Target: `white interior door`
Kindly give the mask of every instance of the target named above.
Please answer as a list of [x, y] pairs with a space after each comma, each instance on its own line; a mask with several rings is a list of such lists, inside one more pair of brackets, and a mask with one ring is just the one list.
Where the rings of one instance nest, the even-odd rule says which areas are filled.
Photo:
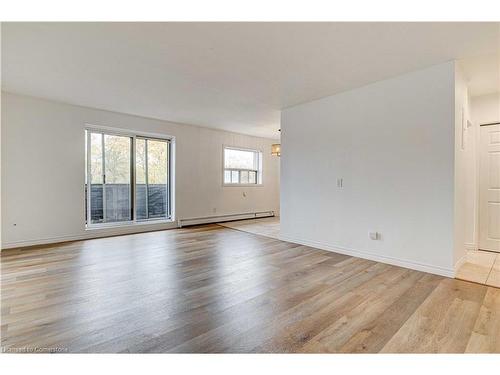
[[479, 218], [479, 248], [485, 250], [500, 252], [500, 125], [489, 125], [487, 126], [481, 126], [480, 135], [480, 195]]

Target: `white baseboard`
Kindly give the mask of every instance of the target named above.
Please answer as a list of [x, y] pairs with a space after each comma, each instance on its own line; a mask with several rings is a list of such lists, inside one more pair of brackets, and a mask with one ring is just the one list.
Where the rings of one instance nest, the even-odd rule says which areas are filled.
[[327, 244], [321, 242], [299, 239], [286, 236], [280, 234], [280, 239], [286, 241], [325, 250], [342, 254], [389, 264], [415, 270], [452, 278], [455, 278], [455, 269], [448, 268], [437, 266], [401, 259], [352, 249], [344, 247]]
[[455, 273], [453, 277], [455, 277], [457, 272], [458, 272], [458, 269], [465, 263], [467, 259], [467, 255], [463, 255], [455, 264]]
[[177, 228], [176, 222], [167, 222], [169, 223], [153, 224], [148, 224], [134, 225], [119, 227], [94, 229], [85, 231], [85, 233], [65, 236], [61, 236], [26, 240], [3, 243], [1, 249], [6, 249], [17, 248], [40, 245], [52, 244], [64, 242], [100, 238], [119, 235], [135, 234], [147, 232]]
[[227, 214], [216, 216], [211, 216], [195, 218], [187, 218], [178, 220], [178, 227], [183, 227], [191, 225], [197, 225], [214, 223], [239, 220], [252, 219], [271, 217], [275, 216], [275, 212], [271, 210], [267, 211], [264, 211], [252, 213]]
[[[144, 223], [120, 226], [95, 228], [87, 230], [83, 233], [65, 236], [50, 237], [2, 243], [1, 249], [7, 249], [50, 244], [72, 241], [91, 239], [120, 235], [134, 234], [153, 231], [179, 228], [179, 222], [173, 222], [151, 223]], [[274, 211], [270, 210], [254, 213], [235, 214], [191, 219], [183, 219], [183, 221], [190, 221], [190, 225], [206, 224], [234, 220], [265, 217], [270, 217], [274, 215]]]
[[477, 244], [471, 243], [465, 243], [464, 246], [466, 250], [478, 250], [478, 248]]

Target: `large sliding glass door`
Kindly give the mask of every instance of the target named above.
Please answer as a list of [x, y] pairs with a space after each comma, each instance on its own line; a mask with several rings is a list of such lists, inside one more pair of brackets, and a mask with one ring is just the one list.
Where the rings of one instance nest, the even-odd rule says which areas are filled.
[[87, 151], [89, 156], [88, 161], [87, 172], [91, 190], [87, 189], [87, 212], [90, 213], [90, 224], [127, 221], [132, 220], [132, 137], [89, 131], [87, 135]]
[[103, 135], [99, 133], [93, 133], [87, 132], [87, 179], [86, 189], [87, 205], [87, 223], [95, 224], [104, 222], [104, 192], [103, 177], [104, 173], [103, 162], [104, 149], [103, 140]]
[[113, 134], [99, 131], [87, 130], [86, 139], [87, 168], [86, 173], [86, 209], [87, 225], [106, 223], [128, 222], [155, 219], [170, 219], [170, 140], [123, 134]]
[[105, 222], [111, 222], [128, 221], [132, 220], [132, 193], [131, 189], [132, 183], [132, 138], [128, 137], [104, 134], [104, 194], [104, 214]]
[[168, 199], [169, 185], [169, 169], [165, 166], [169, 166], [169, 142], [164, 140], [138, 137], [136, 140], [136, 216], [137, 220], [160, 218], [164, 217], [169, 211], [169, 203]]

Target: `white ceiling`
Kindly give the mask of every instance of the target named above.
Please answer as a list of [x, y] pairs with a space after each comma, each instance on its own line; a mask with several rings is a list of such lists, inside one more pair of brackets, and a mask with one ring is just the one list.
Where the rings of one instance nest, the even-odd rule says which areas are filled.
[[86, 106], [267, 137], [278, 137], [281, 109], [453, 59], [463, 59], [473, 96], [499, 90], [499, 24], [495, 23], [2, 23], [2, 88], [6, 90]]

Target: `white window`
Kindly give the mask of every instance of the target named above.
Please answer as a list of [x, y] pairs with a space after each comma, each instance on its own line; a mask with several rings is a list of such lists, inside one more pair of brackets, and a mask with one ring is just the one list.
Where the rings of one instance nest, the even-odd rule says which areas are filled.
[[87, 165], [85, 180], [86, 202], [86, 220], [87, 226], [91, 226], [112, 223], [131, 223], [148, 220], [167, 220], [171, 218], [171, 154], [170, 139], [165, 139], [146, 137], [134, 134], [118, 133], [96, 129], [86, 129], [86, 161]]
[[251, 150], [228, 147], [224, 147], [224, 185], [257, 185], [262, 184], [262, 157], [261, 152], [255, 150]]

